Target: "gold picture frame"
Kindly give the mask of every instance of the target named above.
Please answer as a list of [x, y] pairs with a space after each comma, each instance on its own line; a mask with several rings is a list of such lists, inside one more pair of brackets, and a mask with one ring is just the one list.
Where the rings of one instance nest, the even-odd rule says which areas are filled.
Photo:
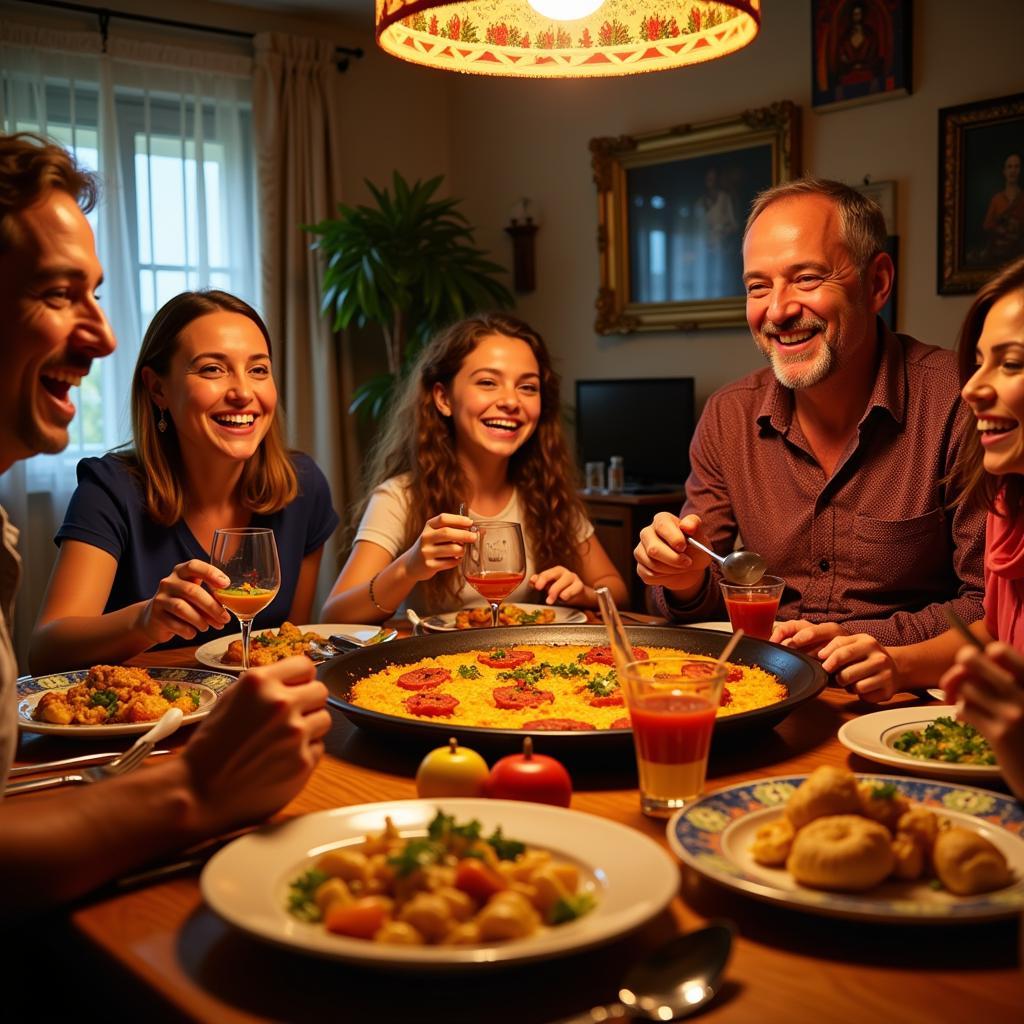
[[590, 141], [594, 182], [597, 188], [600, 279], [595, 330], [601, 334], [622, 334], [643, 331], [683, 331], [745, 325], [745, 305], [741, 277], [741, 238], [747, 207], [759, 191], [799, 175], [800, 151], [799, 108], [788, 100], [726, 118], [632, 136], [596, 138]]
[[1007, 263], [1024, 255], [1024, 195], [1020, 191], [1021, 166], [1024, 155], [1024, 93], [939, 109], [938, 263], [937, 286], [938, 294], [962, 294], [975, 292]]

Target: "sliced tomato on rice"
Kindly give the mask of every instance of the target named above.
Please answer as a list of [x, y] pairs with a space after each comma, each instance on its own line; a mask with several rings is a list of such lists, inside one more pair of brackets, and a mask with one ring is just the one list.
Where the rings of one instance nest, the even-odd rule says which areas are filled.
[[451, 715], [459, 703], [458, 699], [448, 694], [420, 692], [409, 697], [402, 703], [411, 714], [427, 717], [446, 717]]
[[481, 653], [477, 657], [478, 662], [489, 667], [497, 669], [514, 669], [535, 659], [535, 653], [531, 651], [518, 649], [499, 649], [494, 651]]
[[499, 708], [514, 710], [537, 707], [544, 703], [553, 703], [554, 697], [552, 692], [524, 686], [506, 686], [493, 689], [494, 704]]
[[442, 684], [451, 680], [451, 674], [449, 670], [438, 667], [425, 667], [405, 673], [395, 681], [398, 686], [407, 690], [420, 691], [436, 688]]

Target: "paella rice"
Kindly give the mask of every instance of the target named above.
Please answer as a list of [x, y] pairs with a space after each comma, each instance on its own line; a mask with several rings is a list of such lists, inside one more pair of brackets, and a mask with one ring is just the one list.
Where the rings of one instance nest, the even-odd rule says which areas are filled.
[[[510, 729], [612, 729], [629, 727], [628, 713], [607, 646], [524, 644], [433, 656], [403, 665], [393, 664], [354, 683], [348, 698], [356, 706], [402, 718], [442, 721], [456, 725]], [[719, 716], [728, 716], [774, 704], [787, 698], [787, 688], [775, 676], [756, 666], [727, 663], [727, 674]], [[671, 648], [651, 647], [637, 650], [637, 657], [684, 656], [712, 665], [716, 659]]]

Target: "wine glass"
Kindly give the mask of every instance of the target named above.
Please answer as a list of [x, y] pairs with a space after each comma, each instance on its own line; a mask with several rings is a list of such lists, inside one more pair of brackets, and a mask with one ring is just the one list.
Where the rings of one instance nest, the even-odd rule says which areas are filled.
[[241, 629], [244, 669], [249, 668], [249, 648], [251, 627], [254, 617], [274, 600], [280, 586], [280, 569], [277, 549], [273, 531], [268, 528], [228, 528], [215, 530], [211, 550], [211, 563], [229, 578], [228, 586], [213, 591], [214, 597], [237, 617]]
[[524, 542], [520, 523], [495, 521], [479, 523], [472, 528], [479, 535], [476, 543], [467, 546], [463, 559], [463, 570], [466, 581], [489, 603], [492, 614], [492, 626], [497, 627], [500, 605], [525, 579], [526, 563]]

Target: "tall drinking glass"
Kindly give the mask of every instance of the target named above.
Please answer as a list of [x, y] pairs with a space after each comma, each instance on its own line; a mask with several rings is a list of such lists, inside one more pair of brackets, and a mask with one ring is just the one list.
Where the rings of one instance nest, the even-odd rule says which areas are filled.
[[492, 626], [497, 626], [500, 604], [524, 581], [526, 568], [525, 547], [520, 523], [496, 521], [479, 523], [472, 528], [479, 535], [476, 543], [467, 546], [463, 559], [463, 572], [466, 580], [490, 605], [492, 613]]
[[624, 670], [623, 686], [629, 710], [637, 757], [642, 813], [655, 817], [667, 817], [698, 798], [703, 789], [712, 734], [726, 672], [725, 666], [678, 657], [658, 657], [629, 663]]
[[232, 528], [215, 530], [211, 550], [211, 563], [229, 578], [229, 586], [212, 591], [219, 602], [236, 616], [240, 624], [243, 653], [243, 669], [249, 668], [249, 646], [252, 623], [255, 616], [274, 600], [280, 586], [280, 569], [277, 549], [273, 531], [267, 528]]

